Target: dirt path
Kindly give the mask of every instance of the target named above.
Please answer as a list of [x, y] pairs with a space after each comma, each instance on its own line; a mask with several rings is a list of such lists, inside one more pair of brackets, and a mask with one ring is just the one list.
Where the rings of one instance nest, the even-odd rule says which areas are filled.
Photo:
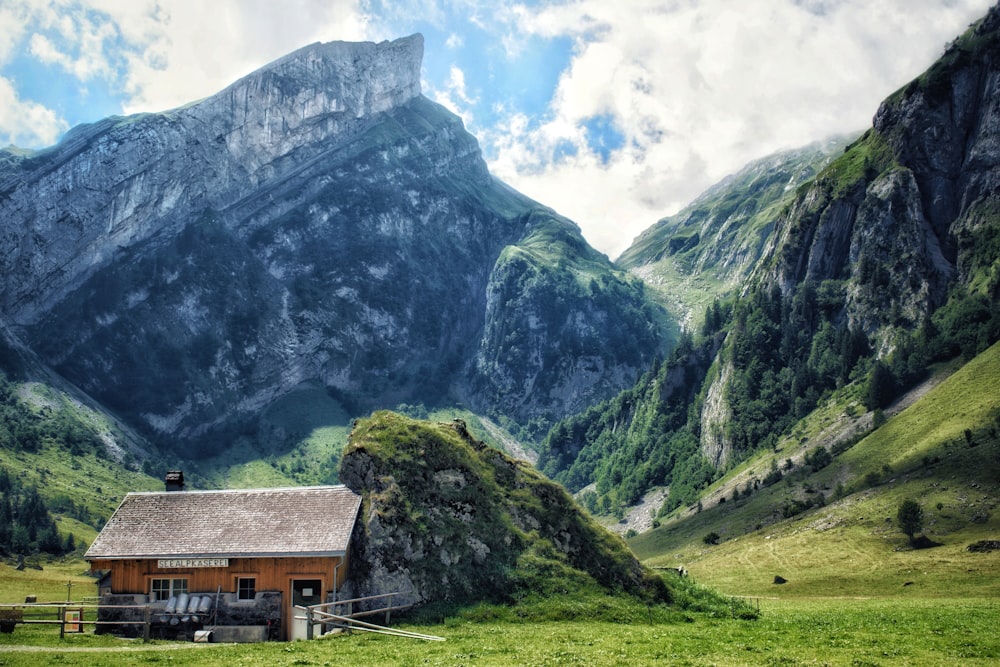
[[87, 647], [59, 646], [11, 645], [0, 646], [0, 654], [7, 653], [127, 653], [147, 651], [172, 651], [227, 646], [227, 644], [215, 643], [189, 643], [145, 644], [122, 646], [91, 646]]

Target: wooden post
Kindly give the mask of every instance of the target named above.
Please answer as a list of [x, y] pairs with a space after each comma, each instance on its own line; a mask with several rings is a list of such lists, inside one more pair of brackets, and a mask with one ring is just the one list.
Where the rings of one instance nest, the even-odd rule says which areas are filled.
[[145, 643], [150, 643], [152, 610], [150, 606], [146, 605], [144, 609], [143, 641]]
[[306, 619], [307, 623], [306, 632], [306, 636], [307, 640], [313, 640], [313, 610], [311, 606], [306, 608]]
[[388, 598], [387, 608], [385, 614], [385, 626], [389, 626], [390, 622], [390, 617], [392, 605], [392, 600], [393, 598], [391, 593]]
[[60, 623], [60, 640], [64, 639], [65, 635], [66, 615], [66, 607], [58, 607], [57, 611]]

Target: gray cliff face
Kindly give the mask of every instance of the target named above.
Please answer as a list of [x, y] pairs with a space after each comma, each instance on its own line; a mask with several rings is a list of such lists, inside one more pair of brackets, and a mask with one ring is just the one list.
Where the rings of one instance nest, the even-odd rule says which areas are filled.
[[[642, 283], [621, 273], [605, 271], [606, 259], [588, 247], [577, 232], [554, 234], [569, 223], [544, 213], [528, 216], [526, 238], [519, 244], [505, 248], [493, 268], [486, 291], [486, 324], [475, 360], [472, 393], [504, 415], [523, 423], [539, 415], [535, 402], [540, 401], [548, 407], [543, 416], [551, 418], [578, 412], [607, 396], [602, 387], [610, 386], [626, 387], [652, 360], [649, 350], [660, 349], [663, 313], [646, 299]], [[608, 350], [616, 350], [616, 363], [609, 363]], [[562, 257], [555, 266], [546, 257]]]
[[[0, 290], [1, 311], [26, 343], [58, 371], [150, 434], [171, 442], [194, 443], [212, 433], [216, 448], [237, 432], [252, 431], [256, 414], [303, 383], [320, 383], [350, 409], [360, 411], [407, 402], [461, 402], [495, 414], [516, 402], [518, 419], [556, 415], [620, 388], [662, 344], [657, 335], [625, 349], [599, 351], [594, 373], [573, 372], [575, 349], [563, 343], [584, 331], [593, 337], [644, 328], [641, 290], [585, 244], [576, 227], [490, 177], [476, 141], [455, 116], [420, 95], [421, 36], [380, 44], [319, 44], [301, 49], [202, 101], [165, 113], [111, 119], [72, 130], [58, 146], [28, 156], [5, 152], [0, 164], [0, 265], [8, 279]], [[545, 329], [539, 343], [547, 355], [526, 358], [519, 341], [495, 337], [512, 313], [505, 304], [524, 297], [499, 260], [541, 233], [552, 251], [528, 262], [543, 277], [531, 285], [543, 291], [570, 280], [549, 262], [585, 263], [602, 291], [628, 296], [597, 311], [584, 303], [591, 291], [577, 286], [559, 293], [574, 319]], [[496, 361], [512, 384], [498, 385], [476, 358]], [[536, 375], [544, 375], [550, 391], [534, 394], [524, 390]], [[499, 302], [490, 296], [510, 280], [515, 291]], [[554, 316], [547, 307], [527, 304], [542, 321]]]
[[780, 219], [765, 255], [778, 260], [764, 266], [765, 279], [780, 286], [786, 294], [802, 281], [847, 280], [848, 298], [845, 313], [852, 327], [865, 331], [883, 353], [891, 350], [895, 328], [916, 328], [944, 301], [954, 280], [969, 287], [992, 262], [975, 245], [988, 245], [997, 233], [993, 210], [1000, 183], [1000, 61], [995, 45], [1000, 22], [1000, 11], [996, 8], [981, 22], [950, 46], [938, 64], [885, 101], [875, 115], [873, 127], [826, 170]]
[[154, 234], [170, 234], [206, 208], [224, 212], [255, 192], [262, 183], [292, 177], [304, 162], [363, 130], [375, 116], [418, 97], [422, 39], [418, 35], [392, 43], [360, 45], [337, 43], [305, 47], [205, 100], [164, 114], [109, 119], [73, 129], [58, 145], [29, 157], [0, 186], [0, 218], [25, 222], [22, 226], [5, 225], [1, 261], [4, 275], [15, 278], [3, 290], [2, 310], [17, 324], [30, 325], [85, 278], [115, 257], [118, 250], [144, 241]]

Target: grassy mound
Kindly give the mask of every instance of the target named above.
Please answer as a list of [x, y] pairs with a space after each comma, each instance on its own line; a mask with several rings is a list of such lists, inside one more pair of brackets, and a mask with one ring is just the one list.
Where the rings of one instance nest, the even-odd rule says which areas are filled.
[[[361, 533], [352, 577], [359, 591], [377, 592], [380, 580], [390, 585], [410, 584], [419, 603], [528, 603], [557, 598], [565, 600], [605, 599], [617, 593], [649, 605], [699, 595], [669, 587], [663, 578], [640, 564], [621, 539], [609, 532], [580, 510], [563, 488], [546, 479], [527, 464], [517, 461], [471, 437], [461, 420], [448, 424], [414, 420], [392, 412], [379, 412], [356, 423], [341, 463], [340, 478], [351, 488], [363, 495]], [[535, 608], [538, 615], [574, 616], [571, 608], [556, 612], [553, 604]]]

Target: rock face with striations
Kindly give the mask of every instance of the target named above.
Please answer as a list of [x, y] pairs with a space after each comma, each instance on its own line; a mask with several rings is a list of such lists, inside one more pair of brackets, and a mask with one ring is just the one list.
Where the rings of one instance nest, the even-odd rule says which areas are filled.
[[[491, 177], [476, 142], [457, 117], [420, 95], [421, 36], [379, 44], [319, 43], [292, 53], [204, 100], [168, 112], [110, 119], [71, 130], [57, 146], [38, 152], [0, 151], [0, 314], [26, 343], [61, 373], [152, 436], [189, 446], [190, 452], [209, 453], [198, 441], [226, 442], [226, 433], [251, 428], [261, 409], [304, 383], [320, 383], [351, 408], [359, 411], [406, 402], [459, 402], [485, 412], [508, 413], [520, 422], [563, 415], [622, 387], [664, 344], [651, 322], [659, 315], [635, 282], [586, 245], [575, 225]], [[599, 346], [604, 339], [629, 340], [628, 346]]]

